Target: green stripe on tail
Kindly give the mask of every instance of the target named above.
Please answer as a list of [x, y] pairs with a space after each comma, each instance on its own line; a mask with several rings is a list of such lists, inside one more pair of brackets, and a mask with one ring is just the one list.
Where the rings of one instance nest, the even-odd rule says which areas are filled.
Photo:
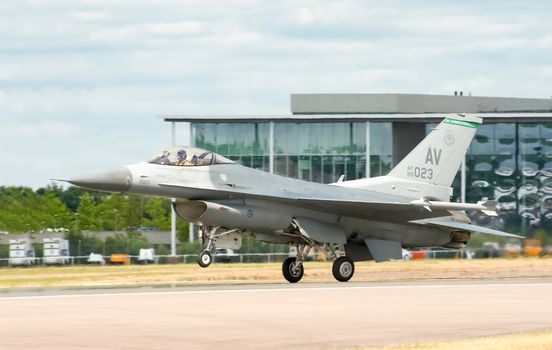
[[480, 125], [476, 123], [459, 120], [454, 119], [450, 118], [446, 118], [444, 121], [444, 123], [446, 123], [461, 126], [473, 128], [476, 128]]

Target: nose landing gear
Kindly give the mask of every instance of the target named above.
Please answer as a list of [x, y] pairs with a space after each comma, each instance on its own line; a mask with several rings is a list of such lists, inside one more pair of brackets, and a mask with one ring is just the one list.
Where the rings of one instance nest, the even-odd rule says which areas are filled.
[[199, 266], [205, 268], [209, 266], [212, 262], [212, 256], [208, 250], [204, 250], [199, 256], [198, 261]]
[[228, 244], [228, 239], [235, 241], [236, 247], [232, 246], [227, 248], [238, 249], [241, 244], [241, 237], [239, 237], [238, 230], [234, 229], [229, 230], [225, 230], [218, 227], [211, 227], [204, 231], [202, 237], [202, 242], [205, 246], [205, 248], [199, 255], [198, 259], [198, 263], [200, 267], [205, 268], [211, 264], [213, 260], [212, 251], [216, 252], [215, 248], [218, 239], [220, 244], [224, 247]]

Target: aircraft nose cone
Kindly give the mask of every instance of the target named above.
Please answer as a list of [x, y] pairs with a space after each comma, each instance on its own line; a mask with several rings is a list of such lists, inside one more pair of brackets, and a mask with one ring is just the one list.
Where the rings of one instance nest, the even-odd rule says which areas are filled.
[[124, 167], [113, 171], [89, 175], [78, 176], [67, 180], [70, 183], [77, 186], [93, 190], [111, 192], [125, 192], [130, 189], [132, 181], [132, 175], [128, 168]]

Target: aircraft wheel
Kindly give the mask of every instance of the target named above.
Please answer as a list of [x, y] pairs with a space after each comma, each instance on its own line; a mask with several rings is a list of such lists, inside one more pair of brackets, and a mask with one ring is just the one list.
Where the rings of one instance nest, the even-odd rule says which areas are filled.
[[291, 283], [295, 283], [301, 280], [303, 276], [304, 272], [303, 264], [300, 262], [298, 263], [295, 257], [290, 257], [285, 259], [282, 266], [282, 271], [285, 279]]
[[342, 256], [334, 261], [332, 269], [333, 275], [338, 281], [342, 282], [346, 282], [351, 279], [354, 273], [354, 264], [352, 260], [346, 256]]
[[204, 251], [199, 255], [198, 262], [199, 266], [203, 267], [204, 268], [208, 267], [212, 262], [212, 257], [209, 251]]

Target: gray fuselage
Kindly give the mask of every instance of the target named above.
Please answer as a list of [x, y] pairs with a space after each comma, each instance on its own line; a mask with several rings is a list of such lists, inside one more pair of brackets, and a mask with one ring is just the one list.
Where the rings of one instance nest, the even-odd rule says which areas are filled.
[[185, 167], [143, 163], [127, 166], [131, 174], [131, 183], [127, 193], [143, 195], [160, 196], [219, 204], [225, 207], [236, 209], [236, 215], [226, 221], [219, 215], [200, 218], [186, 217], [193, 222], [210, 226], [225, 226], [229, 228], [245, 230], [255, 233], [260, 240], [277, 243], [295, 242], [296, 238], [286, 234], [293, 218], [302, 217], [330, 224], [341, 225], [345, 231], [348, 243], [361, 242], [369, 237], [400, 242], [403, 247], [447, 246], [452, 240], [452, 232], [433, 227], [409, 224], [400, 216], [392, 215], [378, 215], [369, 219], [361, 218], [356, 215], [347, 216], [347, 211], [320, 208], [299, 200], [319, 199], [342, 201], [407, 203], [413, 199], [407, 197], [355, 188], [350, 188], [336, 184], [321, 184], [288, 178], [235, 164], [218, 164], [205, 166]]

